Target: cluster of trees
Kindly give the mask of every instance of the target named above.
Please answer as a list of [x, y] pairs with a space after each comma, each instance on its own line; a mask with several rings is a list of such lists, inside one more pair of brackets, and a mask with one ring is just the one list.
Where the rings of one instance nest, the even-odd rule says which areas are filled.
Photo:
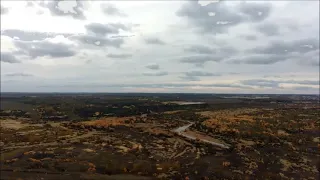
[[[131, 104], [127, 104], [120, 106], [116, 104], [111, 104], [113, 105], [103, 106], [96, 105], [88, 106], [84, 106], [76, 108], [74, 112], [79, 116], [82, 117], [100, 117], [104, 116], [113, 115], [120, 117], [136, 115], [144, 114], [152, 112], [156, 112], [158, 113], [168, 111], [181, 110], [185, 110], [193, 108], [196, 108], [193, 106], [201, 107], [207, 105], [183, 105], [183, 106], [175, 104], [155, 104], [157, 105], [151, 104], [152, 105], [144, 104], [133, 105]], [[185, 120], [193, 120], [195, 119], [194, 115], [190, 116], [191, 115], [187, 113], [183, 113]]]
[[5, 110], [0, 110], [0, 116], [10, 116], [21, 117], [30, 118], [30, 113], [20, 110], [9, 110], [3, 111]]

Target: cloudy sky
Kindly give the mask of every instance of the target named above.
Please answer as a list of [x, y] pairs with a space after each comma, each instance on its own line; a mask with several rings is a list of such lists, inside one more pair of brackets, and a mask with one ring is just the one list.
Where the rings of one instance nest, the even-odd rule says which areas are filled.
[[319, 93], [319, 1], [256, 1], [166, 1], [73, 1], [1, 1], [1, 91], [28, 92], [173, 92], [218, 93]]

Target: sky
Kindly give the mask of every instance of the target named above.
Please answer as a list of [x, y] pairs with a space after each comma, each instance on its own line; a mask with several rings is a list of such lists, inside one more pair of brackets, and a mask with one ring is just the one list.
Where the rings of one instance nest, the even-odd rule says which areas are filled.
[[298, 94], [319, 94], [319, 1], [197, 1], [193, 0], [175, 1], [75, 1], [54, 1], [1, 1], [1, 92], [113, 92], [194, 93], [257, 93]]

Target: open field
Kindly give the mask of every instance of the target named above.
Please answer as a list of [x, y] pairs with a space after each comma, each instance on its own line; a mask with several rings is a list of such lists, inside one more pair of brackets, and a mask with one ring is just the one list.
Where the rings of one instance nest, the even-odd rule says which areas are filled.
[[[0, 114], [1, 179], [114, 179], [124, 179], [128, 180], [141, 179], [268, 179], [318, 179], [320, 164], [320, 119], [318, 96], [310, 96], [309, 99], [300, 100], [298, 96], [289, 96], [251, 99], [241, 98], [236, 99], [228, 98], [223, 102], [225, 95], [220, 96], [161, 94], [150, 95], [136, 94], [130, 95], [90, 94], [86, 96], [80, 95], [49, 95], [15, 96], [11, 94], [3, 99], [5, 105]], [[204, 103], [187, 103], [192, 101]], [[35, 116], [28, 116], [32, 112]], [[218, 145], [223, 144], [228, 148]], [[177, 99], [181, 101], [180, 106]]]

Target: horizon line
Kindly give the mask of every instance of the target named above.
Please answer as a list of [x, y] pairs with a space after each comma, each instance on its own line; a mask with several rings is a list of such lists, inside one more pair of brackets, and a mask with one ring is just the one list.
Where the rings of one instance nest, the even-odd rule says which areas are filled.
[[320, 96], [320, 93], [316, 94], [317, 93], [311, 93], [307, 94], [303, 93], [215, 93], [197, 92], [75, 92], [53, 92], [55, 91], [49, 92], [12, 92], [6, 91], [8, 92], [0, 92], [0, 94], [5, 93], [15, 93], [19, 94], [20, 93], [33, 94], [37, 93], [42, 94], [56, 94], [54, 93], [61, 94], [78, 94], [83, 93], [90, 94], [209, 94], [207, 95], [212, 94], [212, 95], [217, 94], [215, 95], [223, 94], [228, 95], [232, 94], [239, 95], [315, 95]]

